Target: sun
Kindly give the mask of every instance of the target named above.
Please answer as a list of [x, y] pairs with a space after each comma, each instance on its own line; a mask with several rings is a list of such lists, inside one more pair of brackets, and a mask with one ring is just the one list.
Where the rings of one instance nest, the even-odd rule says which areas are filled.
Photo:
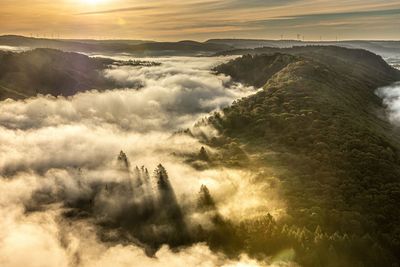
[[82, 0], [84, 3], [94, 5], [102, 4], [103, 3], [107, 1], [105, 0]]

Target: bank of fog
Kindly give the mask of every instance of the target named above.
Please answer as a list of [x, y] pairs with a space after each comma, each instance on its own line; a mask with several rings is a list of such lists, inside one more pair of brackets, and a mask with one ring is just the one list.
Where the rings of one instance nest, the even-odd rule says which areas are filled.
[[400, 82], [396, 82], [388, 86], [382, 87], [377, 89], [376, 92], [377, 95], [382, 98], [383, 102], [386, 107], [389, 120], [396, 126], [400, 126]]
[[[279, 198], [273, 194], [268, 195], [270, 206], [264, 204], [269, 185], [254, 184], [254, 176], [251, 172], [221, 168], [200, 171], [183, 162], [185, 155], [195, 155], [202, 146], [197, 139], [187, 135], [173, 133], [179, 129], [191, 127], [195, 121], [212, 111], [229, 104], [236, 99], [252, 94], [255, 89], [232, 83], [227, 76], [215, 76], [209, 71], [212, 66], [226, 59], [182, 58], [157, 59], [162, 65], [149, 67], [117, 67], [106, 71], [104, 75], [127, 88], [123, 90], [112, 90], [100, 93], [96, 91], [86, 92], [69, 98], [42, 96], [21, 101], [5, 100], [0, 105], [0, 172], [3, 177], [0, 183], [0, 212], [3, 219], [0, 223], [0, 263], [5, 266], [136, 266], [165, 266], [165, 261], [171, 266], [234, 266], [240, 263], [255, 265], [262, 264], [244, 257], [236, 261], [227, 260], [223, 255], [212, 253], [206, 245], [198, 243], [174, 253], [167, 247], [162, 245], [164, 240], [172, 242], [168, 234], [185, 224], [185, 231], [191, 232], [193, 225], [212, 228], [212, 216], [222, 216], [236, 221], [250, 214], [272, 212], [283, 208]], [[198, 209], [198, 193], [202, 185], [207, 186], [217, 209]], [[145, 255], [148, 240], [161, 239], [153, 245], [158, 249], [153, 259]], [[201, 131], [210, 136], [217, 134], [213, 129], [204, 127]], [[160, 207], [162, 201], [172, 203], [168, 208]], [[144, 233], [139, 238], [129, 233]], [[162, 210], [166, 210], [172, 214], [160, 214]], [[122, 227], [126, 232], [113, 231]], [[140, 85], [140, 90], [129, 89]], [[143, 224], [131, 222], [141, 220]], [[182, 217], [178, 223], [176, 217]]]

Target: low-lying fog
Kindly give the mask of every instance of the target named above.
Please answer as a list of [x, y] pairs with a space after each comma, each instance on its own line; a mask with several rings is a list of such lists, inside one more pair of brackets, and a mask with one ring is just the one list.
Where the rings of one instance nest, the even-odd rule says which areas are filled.
[[400, 82], [396, 82], [388, 86], [382, 87], [377, 89], [376, 94], [383, 99], [383, 102], [386, 107], [386, 109], [387, 115], [390, 121], [396, 126], [400, 126]]
[[[102, 92], [92, 91], [79, 94], [69, 98], [45, 96], [40, 96], [22, 101], [7, 100], [0, 103], [0, 243], [0, 265], [12, 267], [29, 266], [205, 266], [258, 266], [263, 264], [244, 255], [240, 259], [232, 260], [221, 254], [212, 252], [204, 243], [196, 243], [173, 252], [168, 246], [164, 246], [152, 257], [146, 256], [143, 243], [137, 242], [119, 242], [115, 238], [109, 242], [100, 241], [98, 236], [99, 226], [94, 222], [101, 219], [86, 217], [70, 219], [62, 215], [68, 206], [96, 193], [95, 185], [106, 185], [123, 182], [125, 173], [118, 168], [117, 158], [121, 150], [125, 152], [129, 161], [130, 173], [144, 165], [151, 175], [160, 162], [166, 169], [177, 200], [184, 213], [184, 220], [187, 225], [209, 225], [207, 213], [198, 213], [194, 208], [201, 185], [207, 186], [222, 216], [238, 221], [250, 214], [279, 212], [284, 206], [276, 195], [268, 192], [268, 185], [253, 184], [254, 173], [235, 169], [220, 168], [197, 170], [184, 162], [184, 155], [198, 153], [202, 145], [194, 138], [187, 135], [173, 134], [178, 130], [192, 127], [195, 122], [211, 112], [231, 104], [234, 100], [254, 93], [255, 89], [231, 82], [229, 77], [212, 74], [209, 69], [229, 58], [179, 58], [151, 58], [151, 60], [163, 63], [159, 66], [143, 67], [123, 66], [107, 70], [104, 75], [127, 89]], [[99, 213], [103, 217], [110, 217], [119, 212], [124, 213], [124, 207], [138, 207], [137, 199], [127, 199], [136, 203], [129, 206], [123, 197], [103, 200], [100, 193], [92, 200], [95, 206], [100, 204]], [[217, 134], [213, 129], [203, 128], [202, 131], [211, 136]], [[139, 85], [143, 87], [139, 90], [128, 89]], [[158, 231], [153, 229], [152, 235]]]

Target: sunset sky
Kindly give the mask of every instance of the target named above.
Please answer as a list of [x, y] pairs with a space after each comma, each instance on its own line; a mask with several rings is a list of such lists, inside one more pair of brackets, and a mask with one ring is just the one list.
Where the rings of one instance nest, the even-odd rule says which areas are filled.
[[319, 0], [178, 0], [15, 0], [0, 0], [0, 34], [18, 34], [30, 36], [72, 38], [112, 38], [131, 39], [176, 40], [186, 39], [203, 40], [211, 38], [257, 38], [280, 39], [282, 34], [287, 39], [295, 39], [297, 34], [304, 35], [306, 40], [333, 39], [337, 38], [342, 39], [400, 39], [400, 0], [339, 0], [335, 1]]

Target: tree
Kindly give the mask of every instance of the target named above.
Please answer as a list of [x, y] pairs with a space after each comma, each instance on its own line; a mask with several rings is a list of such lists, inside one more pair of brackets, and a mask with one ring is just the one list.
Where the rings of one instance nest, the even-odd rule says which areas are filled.
[[123, 167], [127, 169], [129, 168], [130, 164], [126, 154], [121, 150], [119, 155], [118, 157], [118, 161], [121, 167]]
[[202, 185], [200, 189], [198, 201], [198, 207], [199, 209], [208, 210], [215, 210], [216, 208], [215, 203], [210, 193], [208, 188], [204, 185]]
[[155, 172], [155, 176], [157, 183], [158, 189], [161, 191], [168, 191], [172, 190], [172, 188], [169, 181], [168, 174], [166, 170], [162, 165], [163, 164], [159, 164], [156, 169]]
[[210, 161], [209, 155], [208, 154], [205, 148], [204, 147], [203, 145], [201, 148], [198, 156], [199, 160], [206, 161], [206, 162]]

